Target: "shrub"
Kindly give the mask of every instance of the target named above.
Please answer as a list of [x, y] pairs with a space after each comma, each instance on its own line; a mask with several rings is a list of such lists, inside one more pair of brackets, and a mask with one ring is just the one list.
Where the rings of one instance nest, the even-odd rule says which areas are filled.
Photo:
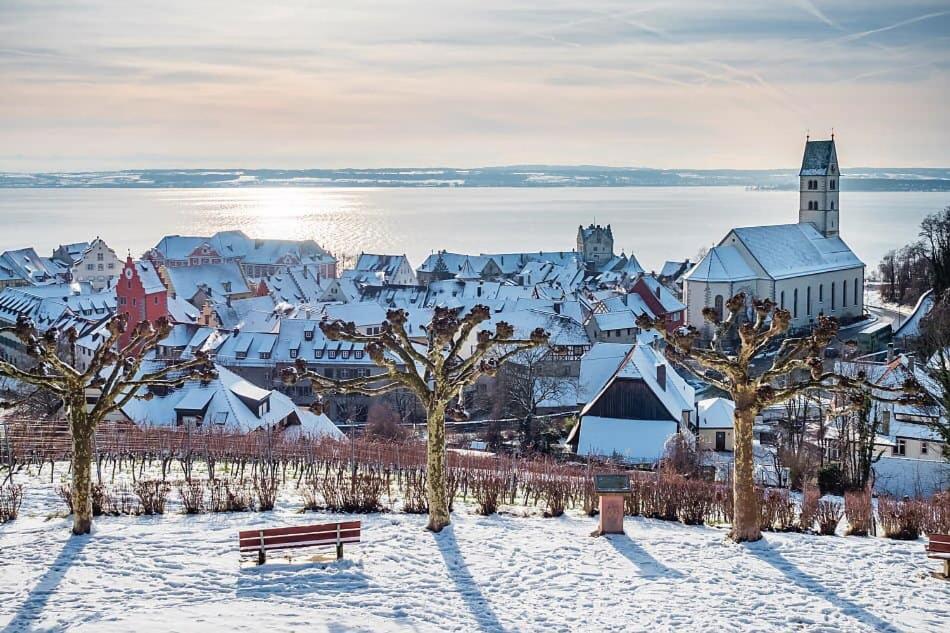
[[686, 525], [701, 525], [708, 521], [712, 515], [715, 505], [716, 491], [713, 485], [705, 481], [693, 480], [686, 480], [679, 485], [680, 499], [678, 504], [679, 520]]
[[321, 487], [319, 480], [315, 479], [310, 479], [298, 486], [298, 490], [303, 500], [303, 509], [309, 511], [317, 511], [324, 507], [320, 493]]
[[103, 499], [103, 514], [114, 515], [112, 516], [127, 515], [136, 516], [143, 513], [143, 507], [134, 489], [129, 484], [120, 484], [115, 486], [110, 490], [104, 490]]
[[879, 497], [878, 502], [878, 512], [883, 535], [888, 538], [900, 540], [915, 540], [920, 536], [924, 515], [924, 504], [917, 500], [899, 500], [892, 497]]
[[172, 486], [166, 482], [158, 480], [141, 480], [135, 483], [135, 492], [141, 504], [144, 514], [149, 515], [163, 514], [168, 496]]
[[843, 494], [846, 481], [845, 476], [839, 465], [835, 464], [831, 464], [822, 468], [818, 472], [818, 486], [823, 496], [829, 494], [839, 496]]
[[788, 491], [784, 489], [770, 489], [763, 491], [756, 491], [759, 496], [760, 520], [760, 526], [761, 530], [788, 531], [795, 527], [795, 504], [791, 501]]
[[800, 514], [799, 521], [799, 529], [804, 532], [812, 531], [814, 529], [818, 514], [819, 505], [821, 494], [817, 487], [810, 485], [805, 485], [803, 488]]
[[22, 485], [16, 484], [11, 484], [6, 486], [0, 487], [0, 524], [15, 520], [18, 516], [19, 510], [22, 502], [23, 490]]
[[403, 511], [412, 514], [426, 514], [428, 511], [428, 504], [426, 486], [426, 474], [424, 469], [410, 469], [405, 475], [405, 479], [403, 505]]
[[204, 493], [205, 495], [205, 482], [201, 480], [189, 480], [177, 482], [177, 487], [182, 504], [182, 508], [185, 514], [196, 514], [202, 512], [205, 508]]
[[[325, 507], [333, 511], [342, 512], [355, 512], [364, 513], [380, 511], [383, 507], [381, 502], [385, 481], [377, 470], [359, 471], [354, 463], [349, 469], [342, 466], [335, 471], [328, 472], [321, 483]], [[312, 481], [311, 485], [315, 488], [316, 484]]]
[[486, 516], [496, 513], [499, 505], [499, 500], [505, 489], [506, 483], [506, 477], [495, 472], [489, 472], [476, 476], [472, 482], [472, 490], [476, 503], [476, 513]]
[[922, 510], [923, 514], [922, 527], [926, 534], [950, 534], [950, 491], [940, 493], [936, 493], [928, 502], [922, 504]]
[[208, 510], [212, 512], [242, 512], [253, 508], [253, 500], [251, 491], [241, 483], [228, 480], [215, 479], [208, 482], [209, 499]]
[[847, 534], [855, 536], [866, 536], [874, 532], [874, 516], [872, 504], [872, 494], [869, 487], [863, 490], [846, 492], [844, 496], [844, 511], [849, 525]]
[[818, 503], [816, 516], [819, 527], [819, 533], [823, 535], [834, 535], [838, 524], [843, 516], [843, 512], [840, 502], [829, 500], [820, 500]]
[[274, 508], [279, 489], [279, 479], [275, 469], [262, 467], [258, 470], [254, 480], [253, 485], [257, 500], [257, 507], [259, 511], [270, 511]]

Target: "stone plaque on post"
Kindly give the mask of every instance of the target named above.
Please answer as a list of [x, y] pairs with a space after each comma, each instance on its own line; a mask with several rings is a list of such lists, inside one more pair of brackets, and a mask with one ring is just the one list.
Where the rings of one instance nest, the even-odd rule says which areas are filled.
[[620, 475], [613, 474], [609, 475], [594, 475], [594, 488], [599, 497], [600, 524], [598, 530], [593, 534], [598, 535], [624, 532], [623, 525], [625, 499], [630, 493], [630, 484], [629, 475], [625, 474]]

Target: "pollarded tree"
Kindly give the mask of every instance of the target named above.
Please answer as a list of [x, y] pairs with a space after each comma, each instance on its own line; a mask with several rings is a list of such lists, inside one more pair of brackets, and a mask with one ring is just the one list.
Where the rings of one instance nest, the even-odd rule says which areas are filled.
[[[54, 328], [40, 334], [29, 319], [19, 318], [15, 326], [3, 327], [0, 331], [11, 331], [22, 344], [31, 360], [30, 366], [19, 367], [10, 362], [0, 361], [0, 375], [51, 392], [62, 401], [72, 440], [72, 479], [73, 535], [87, 534], [91, 531], [92, 519], [91, 473], [95, 430], [101, 421], [136, 398], [151, 399], [151, 393], [138, 394], [143, 387], [156, 386], [175, 387], [192, 377], [210, 378], [213, 374], [213, 367], [202, 353], [190, 360], [166, 364], [158, 370], [141, 372], [144, 360], [171, 331], [171, 324], [163, 317], [154, 324], [144, 321], [137, 325], [125, 346], [119, 344], [127, 327], [126, 315], [115, 315], [106, 324], [107, 335], [83, 370], [77, 362], [75, 345], [78, 335], [73, 327], [61, 333]], [[94, 405], [87, 405], [87, 392], [99, 394]]]
[[[287, 384], [307, 379], [317, 391], [336, 391], [374, 396], [402, 388], [414, 393], [427, 411], [427, 494], [429, 513], [428, 529], [437, 533], [450, 523], [445, 482], [445, 416], [458, 420], [467, 418], [462, 402], [462, 391], [483, 375], [494, 375], [502, 364], [516, 354], [548, 342], [548, 334], [541, 328], [534, 330], [528, 339], [515, 339], [513, 326], [505, 322], [497, 323], [493, 332], [487, 329], [475, 331], [491, 317], [490, 308], [477, 304], [463, 317], [459, 308], [436, 308], [432, 320], [426, 328], [426, 344], [416, 344], [406, 332], [407, 313], [399, 309], [389, 310], [379, 334], [363, 334], [350, 322], [335, 321], [320, 323], [321, 329], [328, 339], [363, 344], [368, 355], [384, 372], [380, 374], [341, 380], [333, 380], [307, 369], [306, 361], [298, 358], [295, 368], [289, 368], [282, 374]], [[474, 334], [474, 346], [467, 349]]]
[[[786, 338], [792, 315], [769, 299], [752, 301], [754, 320], [742, 320], [747, 305], [745, 293], [739, 293], [726, 301], [728, 312], [723, 319], [717, 309], [705, 307], [702, 315], [715, 328], [710, 349], [696, 347], [700, 332], [691, 325], [667, 333], [664, 320], [641, 315], [636, 322], [641, 329], [654, 330], [667, 342], [667, 354], [705, 381], [729, 393], [735, 404], [734, 423], [734, 517], [731, 538], [738, 542], [759, 540], [761, 536], [758, 505], [754, 490], [753, 428], [755, 419], [765, 408], [817, 388], [836, 390], [857, 389], [868, 382], [863, 374], [851, 377], [823, 371], [822, 354], [838, 333], [837, 319], [821, 316], [809, 336]], [[753, 360], [764, 361], [766, 349], [784, 338], [765, 369], [757, 370]], [[738, 333], [738, 348], [734, 353], [726, 350], [724, 345], [734, 333]]]

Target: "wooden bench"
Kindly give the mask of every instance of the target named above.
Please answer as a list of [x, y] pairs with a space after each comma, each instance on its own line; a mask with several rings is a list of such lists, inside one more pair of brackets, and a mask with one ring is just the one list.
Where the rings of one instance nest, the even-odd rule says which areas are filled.
[[927, 536], [929, 540], [925, 550], [928, 552], [928, 558], [939, 559], [944, 560], [944, 569], [943, 576], [950, 579], [950, 535], [935, 534], [931, 534]]
[[353, 521], [291, 527], [249, 530], [239, 532], [239, 547], [241, 555], [257, 553], [257, 564], [266, 563], [266, 551], [325, 546], [336, 546], [337, 560], [343, 557], [343, 543], [360, 543], [361, 521]]

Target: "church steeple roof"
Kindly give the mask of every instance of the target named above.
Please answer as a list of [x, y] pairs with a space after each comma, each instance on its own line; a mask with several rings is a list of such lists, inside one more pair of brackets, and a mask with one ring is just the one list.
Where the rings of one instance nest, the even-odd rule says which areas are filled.
[[829, 174], [830, 166], [836, 162], [836, 154], [834, 140], [810, 141], [806, 142], [804, 154], [799, 176], [821, 176]]

